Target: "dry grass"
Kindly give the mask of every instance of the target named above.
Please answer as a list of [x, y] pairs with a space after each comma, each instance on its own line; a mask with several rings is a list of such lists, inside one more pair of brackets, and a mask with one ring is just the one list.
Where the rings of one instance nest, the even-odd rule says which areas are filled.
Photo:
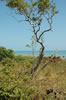
[[[31, 74], [29, 74], [30, 71], [32, 67], [32, 61], [34, 61], [33, 58], [27, 57], [22, 56], [22, 57], [20, 56], [18, 60], [18, 56], [14, 61], [14, 64], [13, 64], [9, 66], [10, 62], [9, 64], [5, 64], [5, 65], [0, 64], [0, 86], [1, 88], [5, 88], [7, 90], [12, 88], [15, 87], [22, 89], [24, 89], [27, 85], [29, 90], [29, 88], [32, 88], [37, 90], [31, 94], [32, 95], [27, 98], [30, 98], [32, 96], [35, 98], [32, 100], [66, 100], [66, 60], [63, 60], [59, 58], [44, 58], [42, 62], [42, 63], [37, 71], [37, 73], [35, 77], [34, 77], [32, 81], [31, 79]], [[47, 62], [49, 60], [52, 62], [47, 66], [43, 69], [44, 70], [39, 71], [43, 64]], [[48, 95], [47, 96], [46, 90], [50, 90], [51, 89], [54, 91]], [[8, 85], [7, 89], [4, 85], [4, 83], [8, 83], [5, 85], [9, 84]], [[54, 95], [55, 97], [54, 93], [56, 93], [56, 99], [54, 99]], [[30, 100], [28, 99], [23, 99], [26, 100]], [[12, 100], [14, 99], [9, 99]], [[15, 100], [17, 100], [16, 98]], [[11, 62], [12, 64], [12, 61]], [[45, 99], [42, 99], [43, 98]]]

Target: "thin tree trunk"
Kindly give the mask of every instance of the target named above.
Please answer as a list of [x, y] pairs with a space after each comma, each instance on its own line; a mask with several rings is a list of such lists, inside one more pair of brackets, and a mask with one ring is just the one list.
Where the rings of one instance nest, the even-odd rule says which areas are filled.
[[43, 58], [44, 48], [44, 46], [42, 42], [38, 41], [37, 41], [41, 46], [41, 50], [38, 61], [35, 67], [33, 68], [32, 72], [33, 76], [34, 74], [37, 70]]

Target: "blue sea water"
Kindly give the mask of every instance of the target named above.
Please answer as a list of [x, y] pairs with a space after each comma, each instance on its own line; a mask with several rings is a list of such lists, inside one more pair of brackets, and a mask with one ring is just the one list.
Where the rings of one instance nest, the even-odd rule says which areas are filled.
[[[66, 50], [61, 50], [57, 51], [57, 54], [56, 51], [52, 50], [47, 50], [49, 51], [45, 51], [44, 54], [45, 56], [49, 56], [53, 55], [54, 56], [58, 56], [63, 57], [63, 55], [66, 59]], [[15, 54], [18, 55], [31, 56], [33, 56], [32, 51], [15, 51]], [[38, 56], [40, 52], [38, 51], [34, 51], [34, 56]]]

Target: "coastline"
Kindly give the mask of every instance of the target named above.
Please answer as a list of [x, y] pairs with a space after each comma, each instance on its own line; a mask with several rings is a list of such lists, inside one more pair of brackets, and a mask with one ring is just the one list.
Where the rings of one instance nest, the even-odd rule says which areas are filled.
[[[44, 52], [44, 56], [49, 57], [50, 56], [54, 56], [58, 57], [58, 56], [62, 58], [66, 58], [66, 50], [61, 50], [57, 51], [57, 54], [55, 50], [47, 50]], [[19, 55], [28, 56], [33, 56], [32, 51], [15, 51], [15, 55]], [[34, 51], [34, 55], [35, 57], [39, 56], [40, 51], [39, 53], [39, 51]]]

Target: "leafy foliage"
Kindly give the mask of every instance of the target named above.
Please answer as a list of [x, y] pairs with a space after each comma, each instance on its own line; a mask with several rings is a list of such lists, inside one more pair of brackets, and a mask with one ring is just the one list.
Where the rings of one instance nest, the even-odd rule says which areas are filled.
[[14, 51], [10, 49], [7, 49], [3, 47], [0, 47], [0, 61], [1, 61], [6, 58], [10, 58], [10, 59], [14, 58]]
[[[31, 20], [32, 19], [34, 21], [38, 20], [37, 21], [41, 19], [39, 18], [43, 19], [42, 16], [43, 16], [49, 12], [50, 12], [51, 14], [53, 9], [53, 13], [56, 14], [57, 10], [56, 12], [56, 7], [54, 1], [55, 0], [28, 0], [30, 1], [26, 0], [28, 1], [22, 0], [6, 0], [7, 5], [6, 3], [6, 5], [9, 7], [14, 8], [12, 9], [16, 10], [17, 13], [15, 14], [25, 15], [26, 18]], [[41, 16], [41, 17], [40, 18], [40, 16]]]
[[50, 7], [50, 0], [39, 0], [39, 2], [38, 7], [40, 11], [44, 11], [45, 9]]
[[[64, 91], [66, 88], [66, 77], [65, 79], [66, 71], [66, 60], [63, 60], [58, 57], [48, 57], [47, 59], [47, 57], [43, 59], [42, 64], [48, 60], [48, 59], [51, 60], [51, 64], [45, 69], [39, 72], [39, 73], [32, 81], [31, 76], [31, 75], [30, 71], [32, 67], [32, 63], [34, 58], [26, 56], [18, 55], [14, 55], [14, 58], [9, 58], [7, 57], [2, 60], [0, 64], [0, 100], [43, 100], [41, 99], [48, 100], [55, 100], [53, 97], [54, 97], [54, 94], [52, 94], [46, 95], [46, 89], [51, 89], [49, 88], [55, 89], [52, 91], [55, 91], [59, 89], [60, 92], [60, 90]], [[58, 97], [60, 98], [59, 94]], [[57, 100], [59, 99], [56, 98], [56, 100]], [[64, 81], [63, 79], [64, 77]], [[61, 83], [62, 81], [62, 85]], [[58, 84], [58, 88], [57, 86]]]

